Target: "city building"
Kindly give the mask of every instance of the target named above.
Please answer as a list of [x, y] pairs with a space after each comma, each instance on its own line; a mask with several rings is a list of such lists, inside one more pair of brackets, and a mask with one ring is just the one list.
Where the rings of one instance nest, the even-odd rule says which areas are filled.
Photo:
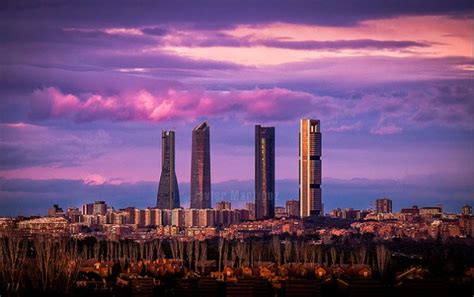
[[249, 221], [250, 219], [249, 215], [249, 211], [246, 209], [238, 209], [238, 210], [240, 213], [240, 220], [243, 221]]
[[60, 208], [58, 204], [54, 204], [53, 207], [49, 208], [48, 211], [48, 216], [63, 216], [65, 215], [62, 208]]
[[248, 210], [249, 214], [249, 220], [254, 220], [256, 219], [255, 214], [255, 203], [246, 203], [246, 209]]
[[68, 207], [66, 213], [66, 218], [72, 223], [77, 223], [82, 222], [83, 218], [82, 219], [82, 214], [77, 207]]
[[22, 232], [33, 234], [42, 234], [59, 235], [67, 233], [69, 222], [65, 218], [59, 217], [44, 217], [40, 218], [22, 221], [18, 223], [18, 229]]
[[173, 226], [184, 227], [185, 225], [185, 213], [184, 209], [180, 208], [176, 208], [171, 210], [171, 225]]
[[107, 211], [107, 203], [106, 205], [105, 201], [95, 201], [93, 204], [93, 210], [92, 214], [98, 214], [105, 215]]
[[425, 218], [437, 218], [441, 217], [442, 213], [442, 207], [438, 206], [433, 206], [435, 207], [424, 207], [420, 208], [419, 212], [420, 216], [424, 217]]
[[200, 209], [211, 208], [211, 195], [210, 150], [210, 128], [206, 121], [194, 127], [192, 134], [191, 180], [190, 207], [196, 209]]
[[180, 207], [180, 201], [179, 192], [175, 169], [175, 131], [162, 131], [162, 169], [159, 184], [157, 198], [157, 208], [164, 209], [172, 209]]
[[415, 215], [419, 215], [419, 210], [417, 205], [414, 205], [410, 208], [402, 208], [400, 212], [405, 215], [410, 215], [414, 216]]
[[391, 200], [387, 198], [376, 199], [376, 213], [392, 213], [392, 200]]
[[321, 191], [322, 171], [321, 157], [322, 149], [322, 139], [320, 129], [320, 121], [315, 119], [300, 119], [299, 146], [299, 191], [300, 213], [300, 217], [307, 217], [313, 215], [322, 215], [323, 213], [322, 195]]
[[162, 215], [162, 225], [167, 226], [167, 225], [171, 225], [172, 221], [172, 213], [171, 209], [162, 209], [161, 213]]
[[275, 127], [263, 127], [257, 124], [255, 127], [255, 211], [256, 219], [259, 220], [273, 218], [275, 215]]
[[215, 222], [216, 226], [228, 226], [231, 224], [239, 223], [240, 221], [240, 213], [239, 211], [235, 211], [228, 209], [224, 209], [220, 210], [215, 210]]
[[211, 227], [215, 226], [215, 210], [211, 209], [199, 209], [199, 218], [198, 222], [199, 222], [198, 226], [203, 227]]
[[199, 224], [199, 218], [200, 212], [199, 214], [199, 209], [189, 208], [187, 209], [185, 209], [185, 226], [188, 227], [198, 226]]
[[286, 202], [286, 213], [287, 213], [289, 217], [295, 218], [299, 217], [300, 213], [299, 208], [299, 201], [297, 200], [289, 200], [287, 201]]
[[162, 216], [161, 209], [155, 208], [149, 208], [145, 209], [145, 226], [157, 226], [162, 225]]
[[216, 207], [215, 205], [216, 210], [231, 210], [231, 202], [225, 201], [219, 201], [217, 202], [216, 203]]
[[87, 204], [83, 204], [82, 207], [82, 214], [85, 215], [91, 215], [93, 214], [93, 210], [94, 206], [93, 203], [89, 203]]
[[286, 211], [286, 208], [284, 207], [275, 207], [275, 218], [283, 218], [288, 217], [288, 215]]
[[472, 215], [472, 207], [470, 205], [466, 205], [462, 207], [462, 214], [465, 215], [469, 216]]

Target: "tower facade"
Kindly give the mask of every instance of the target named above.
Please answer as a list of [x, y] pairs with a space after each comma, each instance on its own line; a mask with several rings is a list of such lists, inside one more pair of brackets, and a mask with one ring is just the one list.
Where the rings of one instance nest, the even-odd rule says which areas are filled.
[[178, 185], [175, 170], [175, 131], [162, 131], [162, 169], [159, 184], [157, 198], [157, 208], [164, 209], [172, 209], [180, 207], [180, 202]]
[[322, 177], [321, 154], [322, 142], [320, 128], [320, 121], [316, 119], [300, 119], [299, 146], [299, 187], [300, 217], [306, 217], [312, 215], [323, 215], [322, 202], [321, 185]]
[[379, 213], [392, 213], [392, 200], [391, 200], [387, 198], [376, 199], [376, 212]]
[[257, 124], [255, 127], [255, 216], [257, 220], [272, 218], [275, 216], [275, 127], [263, 127]]
[[190, 207], [194, 209], [200, 209], [211, 208], [211, 185], [210, 162], [210, 130], [209, 126], [205, 121], [195, 127], [192, 132], [192, 136], [191, 181], [191, 188]]

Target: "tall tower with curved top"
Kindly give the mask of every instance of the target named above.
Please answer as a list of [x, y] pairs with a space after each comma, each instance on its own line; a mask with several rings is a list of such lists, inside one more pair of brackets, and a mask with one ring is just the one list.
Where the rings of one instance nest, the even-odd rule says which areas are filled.
[[159, 183], [156, 207], [162, 209], [172, 209], [180, 207], [180, 203], [179, 192], [175, 169], [175, 132], [170, 130], [171, 131], [162, 131], [162, 169]]

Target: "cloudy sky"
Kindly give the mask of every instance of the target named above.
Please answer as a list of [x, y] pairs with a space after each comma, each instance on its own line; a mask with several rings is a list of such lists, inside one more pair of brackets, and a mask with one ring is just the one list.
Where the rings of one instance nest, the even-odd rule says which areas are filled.
[[473, 3], [465, 0], [413, 1], [344, 0], [338, 1], [113, 1], [5, 1], [0, 6], [0, 215], [41, 214], [54, 202], [64, 206], [76, 206], [101, 198], [117, 207], [132, 206], [154, 206], [161, 164], [160, 132], [164, 129], [176, 129], [177, 173], [184, 206], [189, 204], [191, 128], [202, 120], [208, 121], [211, 127], [212, 175], [214, 199], [232, 200], [238, 206], [252, 199], [254, 160], [254, 124], [276, 126], [276, 149], [277, 205], [297, 196], [298, 160], [298, 124], [301, 117], [321, 118], [323, 138], [323, 198], [326, 211], [338, 207], [368, 208], [373, 200], [382, 196], [392, 197], [396, 209], [414, 204], [427, 205], [441, 204], [449, 211], [458, 211], [461, 205], [474, 202], [474, 166]]

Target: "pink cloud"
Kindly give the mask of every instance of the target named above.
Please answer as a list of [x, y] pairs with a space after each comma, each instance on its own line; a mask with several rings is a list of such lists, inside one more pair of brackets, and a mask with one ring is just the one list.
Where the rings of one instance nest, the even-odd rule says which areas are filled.
[[245, 121], [257, 118], [272, 121], [284, 121], [308, 114], [312, 109], [317, 108], [317, 112], [314, 116], [322, 115], [326, 116], [334, 114], [340, 107], [332, 97], [319, 97], [308, 93], [278, 88], [267, 89], [220, 91], [167, 89], [157, 93], [151, 93], [145, 89], [136, 93], [111, 96], [107, 96], [96, 94], [84, 96], [63, 93], [59, 89], [52, 87], [35, 90], [32, 100], [32, 116], [38, 118], [72, 118], [78, 122], [100, 120], [123, 121], [141, 121], [160, 122], [172, 120], [193, 120], [199, 117], [224, 117], [232, 115], [241, 120]]
[[[146, 89], [109, 96], [101, 94], [67, 94], [55, 87], [51, 87], [35, 90], [31, 99], [31, 116], [36, 119], [59, 118], [68, 118], [78, 122], [85, 122], [101, 120], [114, 121], [140, 121], [147, 122], [192, 121], [200, 118], [215, 119], [233, 119], [242, 123], [265, 122], [271, 123], [284, 122], [292, 122], [302, 117], [316, 117], [326, 122], [329, 131], [343, 132], [353, 130], [362, 129], [362, 122], [369, 123], [369, 119], [375, 120], [379, 123], [369, 131], [378, 135], [399, 133], [409, 126], [439, 125], [472, 128], [472, 113], [474, 105], [470, 99], [473, 89], [468, 86], [449, 87], [440, 85], [432, 87], [401, 92], [369, 93], [358, 99], [343, 99], [327, 96], [319, 96], [311, 93], [280, 88], [241, 90], [219, 91], [200, 89], [189, 89], [163, 88], [152, 92]], [[332, 123], [346, 123], [353, 120], [353, 123], [335, 127]]]

